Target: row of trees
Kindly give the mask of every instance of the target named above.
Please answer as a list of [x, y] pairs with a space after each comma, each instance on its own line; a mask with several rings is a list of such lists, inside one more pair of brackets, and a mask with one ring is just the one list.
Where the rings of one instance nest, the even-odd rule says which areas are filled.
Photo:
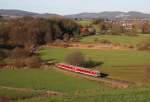
[[142, 26], [142, 32], [145, 34], [149, 34], [150, 32], [150, 23], [149, 22], [145, 22]]
[[80, 26], [72, 20], [68, 19], [59, 18], [55, 19], [45, 19], [35, 18], [37, 19], [30, 17], [25, 17], [23, 18], [11, 20], [4, 20], [0, 22], [0, 43], [6, 44], [17, 45], [29, 46], [30, 45], [39, 45], [47, 43], [50, 43], [58, 39], [67, 41], [72, 37], [73, 37], [77, 34], [79, 34], [80, 28]]
[[41, 67], [43, 61], [42, 61], [40, 57], [37, 56], [37, 54], [34, 54], [27, 50], [23, 48], [16, 48], [12, 50], [7, 50], [1, 49], [0, 52], [0, 68], [12, 68], [10, 69], [17, 68], [22, 68], [26, 67], [31, 68], [40, 68], [40, 65]]
[[37, 46], [43, 45], [44, 44], [56, 42], [60, 40], [62, 42], [70, 40], [70, 38], [74, 37], [78, 35], [80, 31], [80, 27], [77, 23], [72, 20], [63, 18], [58, 18], [44, 19], [40, 18], [24, 17], [25, 18], [13, 19], [7, 20], [2, 18], [1, 20], [0, 18], [0, 67], [2, 66], [6, 67], [7, 66], [12, 66], [16, 68], [22, 68], [26, 67], [33, 68], [38, 68], [42, 65], [43, 61], [37, 56], [39, 55], [35, 53], [36, 51]]
[[3, 18], [1, 14], [0, 15], [0, 19], [2, 19]]
[[150, 23], [145, 21], [141, 22], [143, 21], [124, 22], [116, 21], [111, 21], [107, 19], [96, 19], [93, 23], [97, 25], [99, 25], [100, 30], [102, 34], [111, 34], [115, 35], [118, 34], [116, 35], [120, 34], [119, 35], [123, 34], [130, 35], [136, 35], [138, 33], [146, 33], [146, 34], [150, 33]]

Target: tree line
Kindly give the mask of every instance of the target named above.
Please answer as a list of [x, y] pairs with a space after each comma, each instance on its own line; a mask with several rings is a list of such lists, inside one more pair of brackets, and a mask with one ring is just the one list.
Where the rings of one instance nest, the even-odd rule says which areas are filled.
[[100, 18], [99, 19], [95, 19], [93, 23], [94, 24], [98, 25], [99, 27], [99, 31], [100, 29], [101, 34], [105, 34], [120, 35], [136, 35], [138, 33], [149, 34], [150, 32], [150, 22], [148, 21], [112, 21], [108, 19], [104, 19]]
[[63, 18], [57, 18], [45, 19], [39, 18], [25, 17], [23, 18], [7, 20], [1, 20], [0, 23], [0, 42], [1, 44], [16, 45], [26, 46], [35, 45], [40, 45], [53, 42], [58, 39], [62, 40], [66, 40], [66, 41], [80, 33], [80, 27], [77, 23], [72, 20]]
[[24, 18], [12, 19], [6, 19], [0, 18], [0, 65], [1, 69], [3, 66], [4, 68], [8, 66], [9, 68], [13, 67], [18, 68], [22, 68], [26, 67], [33, 68], [40, 68], [43, 62], [36, 52], [38, 46], [45, 44], [52, 43], [56, 41], [57, 43], [59, 39], [61, 44], [62, 40], [63, 42], [68, 41], [72, 38], [73, 38], [79, 35], [80, 33], [80, 25], [79, 25], [74, 21], [70, 19], [62, 18], [52, 18], [48, 19], [38, 18], [26, 17], [22, 17]]

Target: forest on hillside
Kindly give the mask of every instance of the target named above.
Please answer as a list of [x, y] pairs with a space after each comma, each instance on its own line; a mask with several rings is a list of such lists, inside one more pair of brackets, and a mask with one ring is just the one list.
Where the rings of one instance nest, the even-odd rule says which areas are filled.
[[79, 32], [80, 26], [75, 22], [72, 20], [63, 18], [59, 18], [45, 19], [39, 18], [25, 17], [24, 18], [5, 20], [1, 20], [0, 23], [0, 44], [5, 44], [15, 46], [22, 46], [27, 47], [34, 45], [38, 46], [43, 44], [50, 43], [58, 39], [61, 40], [67, 41], [71, 38], [75, 36], [80, 33]]

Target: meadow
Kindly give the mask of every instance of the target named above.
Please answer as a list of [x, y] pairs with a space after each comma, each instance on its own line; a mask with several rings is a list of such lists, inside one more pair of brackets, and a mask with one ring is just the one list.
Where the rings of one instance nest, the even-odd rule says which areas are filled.
[[[81, 51], [85, 55], [86, 59], [91, 59], [94, 61], [103, 63], [100, 65], [90, 69], [96, 70], [109, 75], [106, 77], [124, 81], [128, 81], [134, 83], [136, 83], [126, 88], [114, 88], [114, 86], [108, 85], [105, 83], [87, 80], [80, 77], [73, 77], [70, 73], [66, 71], [66, 73], [62, 72], [55, 67], [51, 65], [48, 69], [42, 68], [24, 68], [9, 70], [11, 69], [0, 69], [0, 100], [2, 96], [3, 97], [10, 98], [14, 102], [150, 102], [150, 81], [146, 80], [150, 77], [147, 76], [147, 69], [150, 68], [150, 55], [149, 51], [139, 51], [131, 49], [125, 50], [121, 49], [117, 50], [107, 49], [84, 49], [62, 48], [41, 48], [37, 54], [44, 60], [53, 60], [57, 62], [62, 62], [66, 63], [65, 57], [74, 51]], [[99, 25], [93, 24], [93, 20], [85, 19], [80, 20], [76, 20], [76, 22], [84, 27], [88, 27], [95, 28], [96, 32], [96, 35], [89, 36], [85, 36], [81, 38], [79, 43], [86, 44], [98, 44], [106, 41], [110, 42], [115, 45], [133, 45], [133, 47], [142, 42], [150, 39], [150, 34], [139, 34], [136, 36], [102, 35], [100, 33], [100, 29]], [[60, 34], [64, 33], [63, 29], [62, 31], [60, 30], [64, 28], [71, 29], [68, 25], [72, 24], [71, 21], [66, 24], [67, 22], [62, 23], [61, 19], [59, 24], [57, 25], [54, 21], [51, 26], [47, 21], [39, 23], [39, 26], [35, 21], [35, 27], [31, 27], [27, 28], [29, 24], [34, 22], [26, 21], [25, 25], [25, 29], [31, 29], [33, 35], [39, 31], [39, 35], [41, 32], [44, 34], [44, 38], [40, 36], [33, 38], [37, 40], [43, 39], [40, 41], [45, 41], [45, 37], [50, 37], [45, 35], [49, 34], [54, 37], [55, 36], [59, 38]], [[61, 93], [55, 96], [53, 95], [46, 96], [45, 92], [56, 92]], [[16, 34], [20, 34], [20, 32], [17, 32], [16, 29], [11, 28], [11, 33], [14, 32], [14, 38], [21, 39], [17, 37], [16, 38]], [[31, 31], [24, 32], [26, 31], [22, 31], [24, 35], [21, 37], [31, 37], [29, 36], [24, 36]], [[41, 29], [36, 32], [37, 28], [36, 27], [40, 26]], [[54, 29], [47, 29], [52, 27], [54, 22]], [[16, 27], [20, 27], [16, 21]], [[18, 40], [19, 44], [23, 40]], [[42, 28], [43, 29], [48, 30], [43, 32]], [[42, 26], [43, 24], [48, 26]], [[73, 24], [72, 27], [76, 27]], [[69, 30], [68, 34], [71, 34]], [[0, 63], [4, 63], [2, 60]], [[64, 27], [61, 28], [62, 24]], [[74, 28], [73, 29], [72, 33], [74, 32]], [[46, 33], [50, 31], [53, 32]], [[52, 40], [51, 38], [48, 40]], [[5, 61], [9, 61], [8, 59]], [[24, 29], [19, 30], [25, 30]]]
[[[100, 102], [115, 102], [149, 102], [150, 98], [150, 88], [145, 86], [146, 87], [132, 87], [125, 89], [116, 89], [104, 86], [103, 84], [91, 81], [85, 80], [79, 78], [75, 78], [68, 76], [65, 75], [53, 69], [49, 70], [35, 69], [29, 69], [31, 70], [25, 69], [21, 69], [23, 70], [16, 70], [12, 71], [8, 70], [1, 70], [0, 73], [0, 85], [22, 88], [31, 88], [37, 90], [54, 90], [59, 92], [66, 93], [62, 96], [58, 96], [42, 97], [37, 97], [35, 96], [39, 93], [26, 93], [8, 90], [0, 89], [0, 96], [4, 96], [4, 95], [12, 98], [13, 99], [19, 99], [12, 102]], [[34, 97], [32, 98], [29, 97]], [[21, 99], [24, 98], [23, 100]]]
[[115, 90], [97, 89], [89, 91], [81, 91], [80, 93], [76, 94], [71, 94], [67, 96], [60, 96], [45, 98], [36, 98], [27, 100], [19, 101], [17, 102], [149, 102], [150, 98], [149, 95], [150, 97], [150, 89], [148, 88], [132, 88], [128, 89], [115, 89]]
[[13, 70], [15, 71], [9, 70], [4, 70], [0, 71], [0, 85], [3, 86], [13, 87], [20, 88], [25, 88], [41, 90], [50, 90], [64, 92], [72, 92], [76, 90], [82, 90], [86, 89], [93, 88], [98, 84], [88, 81], [76, 78], [66, 76], [63, 74], [54, 70], [49, 70], [51, 71], [39, 69], [28, 69], [26, 70]]
[[14, 90], [6, 89], [0, 87], [0, 96], [3, 96], [8, 97], [13, 100], [19, 100], [32, 97], [37, 95], [40, 93], [38, 92], [26, 92]]
[[76, 21], [77, 23], [83, 26], [91, 25], [93, 22], [93, 20], [91, 20], [87, 19], [87, 21], [85, 18], [84, 20], [80, 20]]
[[60, 62], [65, 62], [65, 57], [70, 53], [76, 50], [79, 51], [81, 51], [86, 57], [94, 60], [103, 62], [104, 63], [100, 66], [96, 66], [98, 67], [94, 68], [105, 73], [109, 73], [109, 77], [131, 81], [139, 83], [144, 83], [145, 81], [145, 72], [147, 67], [150, 63], [149, 64], [150, 57], [150, 53], [147, 51], [141, 51], [123, 50], [103, 50], [85, 49], [74, 49], [56, 48], [47, 48], [49, 49], [44, 49], [40, 51], [40, 54], [43, 59], [50, 60], [48, 59], [54, 60]]
[[102, 35], [98, 34], [98, 35], [89, 36], [85, 37], [84, 36], [81, 40], [82, 43], [95, 43], [95, 39], [99, 41], [106, 40], [108, 40], [115, 44], [128, 45], [128, 44], [132, 45], [136, 45], [142, 42], [142, 41], [149, 40], [150, 39], [150, 35], [148, 34], [138, 34], [138, 36], [128, 36], [122, 35], [124, 36], [116, 35]]
[[[48, 90], [53, 91], [60, 92], [64, 94], [71, 94], [77, 92], [81, 90], [94, 90], [96, 86], [100, 88], [100, 84], [99, 83], [81, 79], [65, 75], [64, 74], [53, 69], [49, 70], [37, 69], [19, 69], [17, 70], [1, 70], [0, 73], [0, 96], [3, 96], [11, 98], [13, 100], [20, 100], [28, 98], [37, 97], [41, 92], [48, 91]], [[19, 91], [19, 88], [20, 88], [31, 89], [35, 91]], [[10, 87], [9, 89], [6, 89], [1, 86]], [[18, 88], [17, 90], [14, 90], [13, 88]], [[12, 89], [11, 88], [12, 86]]]
[[[50, 67], [52, 68], [48, 70], [38, 69], [27, 69], [5, 70], [0, 70], [0, 86], [4, 86], [18, 88], [24, 88], [45, 91], [50, 90], [60, 92], [65, 94], [62, 96], [38, 97], [39, 92], [22, 92], [10, 90], [5, 90], [7, 89], [0, 88], [0, 96], [5, 96], [9, 97], [15, 101], [13, 102], [100, 102], [149, 102], [150, 98], [150, 90], [149, 85], [145, 85], [140, 87], [132, 86], [126, 89], [117, 89], [106, 86], [102, 83], [86, 80], [69, 76], [56, 70], [55, 71], [55, 67]], [[150, 57], [150, 53], [146, 51], [121, 50], [102, 50], [82, 49], [48, 48], [44, 48], [39, 51], [39, 55], [45, 60], [54, 60], [60, 62], [65, 62], [65, 56], [74, 51], [77, 50], [81, 51], [86, 57], [86, 58], [90, 58], [97, 61], [102, 61], [103, 64], [94, 68], [103, 72], [109, 74], [109, 77], [117, 79], [125, 80], [141, 84], [149, 83], [145, 79], [145, 73], [146, 67], [143, 67], [149, 64]]]

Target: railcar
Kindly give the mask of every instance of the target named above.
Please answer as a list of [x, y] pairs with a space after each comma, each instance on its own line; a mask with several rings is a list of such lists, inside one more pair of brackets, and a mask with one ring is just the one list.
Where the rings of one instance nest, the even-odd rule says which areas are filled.
[[66, 64], [62, 63], [60, 63], [56, 65], [57, 67], [63, 69], [68, 70], [74, 72], [83, 74], [95, 77], [97, 77], [101, 76], [100, 72], [99, 71], [91, 70], [89, 69], [76, 66]]

